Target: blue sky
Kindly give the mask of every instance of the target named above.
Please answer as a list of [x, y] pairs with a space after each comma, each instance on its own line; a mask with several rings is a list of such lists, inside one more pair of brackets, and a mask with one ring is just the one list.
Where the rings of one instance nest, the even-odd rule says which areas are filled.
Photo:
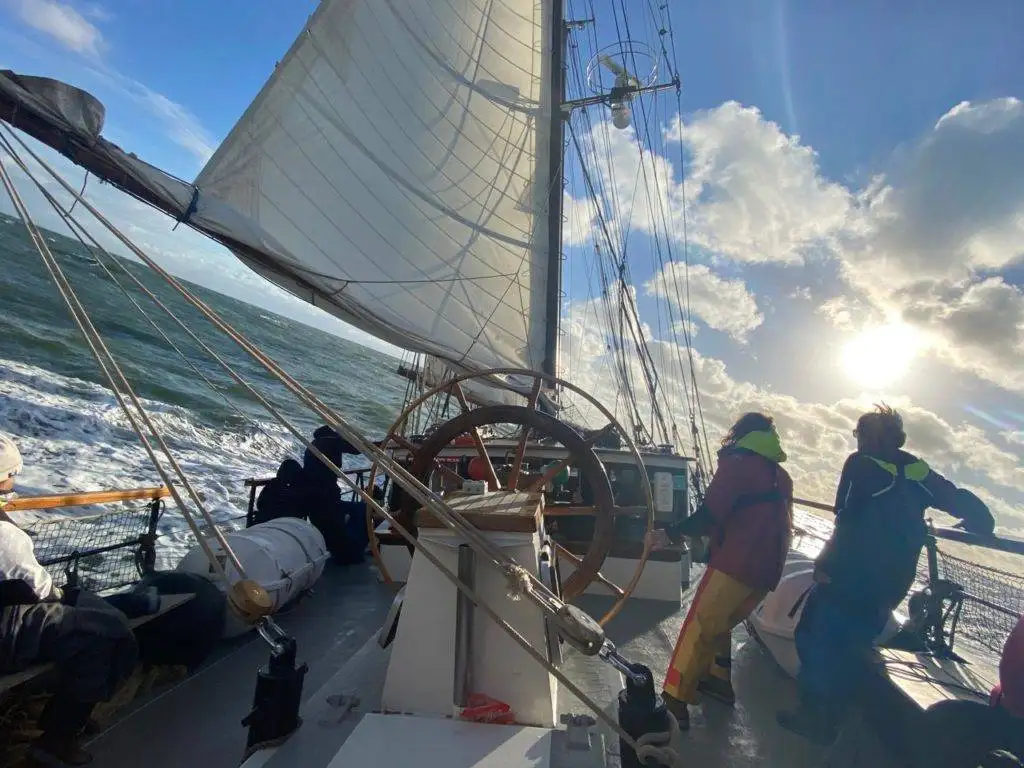
[[[793, 457], [794, 475], [810, 497], [828, 498], [844, 453], [853, 447], [848, 428], [863, 406], [884, 396], [905, 410], [912, 449], [984, 495], [1007, 527], [1023, 531], [1024, 375], [1017, 371], [1024, 340], [1021, 255], [1024, 234], [1024, 51], [1015, 32], [1024, 29], [1024, 6], [1015, 0], [984, 0], [978, 3], [786, 2], [779, 0], [670, 1], [682, 92], [682, 127], [671, 137], [675, 94], [654, 100], [663, 129], [647, 150], [672, 165], [668, 196], [680, 192], [679, 145], [685, 152], [698, 359], [713, 433], [743, 408], [764, 407], [776, 413]], [[94, 93], [107, 106], [106, 136], [150, 162], [191, 180], [252, 99], [316, 5], [309, 0], [271, 2], [0, 0], [0, 66], [70, 81]], [[275, 290], [197, 234], [170, 230], [166, 219], [99, 189], [119, 220], [134, 224], [158, 257], [178, 274], [363, 342], [367, 337]], [[646, 287], [659, 279], [642, 210], [612, 212], [632, 226], [627, 248], [643, 321], [656, 330], [659, 303]], [[571, 224], [580, 234], [569, 250], [567, 344], [597, 342], [575, 319], [585, 318], [590, 286], [583, 280], [594, 234], [582, 214]], [[609, 174], [635, 172], [636, 135], [613, 136]], [[614, 35], [610, 0], [594, 0], [602, 44]], [[895, 355], [890, 366], [906, 366], [906, 375], [885, 382], [864, 372]], [[606, 361], [598, 354], [571, 372], [575, 378], [599, 377]], [[915, 334], [901, 352], [887, 349], [902, 327]], [[590, 16], [589, 0], [569, 0], [570, 14]], [[631, 18], [635, 38], [645, 34], [645, 11]], [[877, 354], [857, 354], [857, 342], [866, 338]]]

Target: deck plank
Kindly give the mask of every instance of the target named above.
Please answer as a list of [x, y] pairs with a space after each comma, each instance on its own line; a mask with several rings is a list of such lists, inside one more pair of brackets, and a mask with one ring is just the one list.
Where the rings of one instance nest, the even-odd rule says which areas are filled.
[[971, 663], [964, 663], [949, 659], [939, 659], [929, 655], [894, 649], [881, 649], [878, 653], [878, 662], [891, 683], [923, 711], [940, 701], [960, 699], [976, 701], [988, 699], [991, 690], [998, 681], [998, 668], [993, 664], [978, 660]]

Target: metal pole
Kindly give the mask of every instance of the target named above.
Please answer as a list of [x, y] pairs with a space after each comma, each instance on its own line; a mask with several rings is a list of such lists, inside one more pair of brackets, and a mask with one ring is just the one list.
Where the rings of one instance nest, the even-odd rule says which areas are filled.
[[[453, 694], [455, 707], [460, 710], [467, 707], [472, 686], [472, 630], [474, 615], [474, 604], [465, 593], [458, 591], [456, 608], [455, 637], [454, 683]], [[475, 553], [469, 544], [461, 544], [458, 549], [458, 579], [470, 589], [474, 589], [475, 575]]]
[[563, 105], [565, 93], [564, 62], [567, 28], [564, 22], [564, 0], [551, 0], [552, 28], [551, 32], [550, 81], [550, 128], [549, 143], [548, 256], [546, 308], [545, 354], [541, 370], [551, 375], [557, 375], [557, 351], [560, 316], [561, 283], [562, 209], [564, 166], [564, 130]]

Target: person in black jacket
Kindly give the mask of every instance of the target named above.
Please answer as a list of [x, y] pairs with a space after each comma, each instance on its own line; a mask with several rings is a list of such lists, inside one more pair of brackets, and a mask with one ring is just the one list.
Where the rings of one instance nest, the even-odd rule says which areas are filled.
[[256, 503], [256, 509], [253, 519], [253, 525], [284, 517], [306, 518], [306, 513], [303, 492], [304, 487], [302, 482], [303, 468], [295, 459], [288, 458], [281, 463], [275, 477], [261, 490]]
[[854, 432], [859, 447], [844, 463], [835, 504], [836, 519], [833, 533], [815, 563], [814, 586], [808, 597], [794, 636], [801, 667], [799, 675], [800, 705], [795, 712], [781, 712], [777, 718], [781, 726], [822, 744], [832, 744], [874, 639], [882, 632], [893, 610], [905, 597], [913, 583], [920, 554], [927, 537], [924, 510], [933, 507], [961, 518], [967, 531], [988, 535], [994, 531], [994, 521], [986, 506], [971, 493], [952, 484], [917, 457], [901, 449], [907, 440], [900, 414], [885, 405], [861, 416]]
[[[366, 512], [365, 503], [360, 501], [342, 501], [342, 493], [336, 473], [322, 462], [311, 450], [307, 449], [304, 455], [301, 480], [302, 500], [309, 520], [321, 533], [329, 550], [337, 563], [346, 565], [362, 562], [368, 545], [368, 533], [365, 520]], [[327, 424], [314, 431], [312, 443], [335, 467], [341, 468], [344, 455], [358, 455], [359, 451]]]

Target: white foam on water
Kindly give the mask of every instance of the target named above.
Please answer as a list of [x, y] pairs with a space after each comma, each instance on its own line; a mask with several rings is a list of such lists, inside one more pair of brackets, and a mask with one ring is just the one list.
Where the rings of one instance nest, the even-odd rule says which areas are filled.
[[[155, 486], [163, 483], [111, 391], [101, 386], [18, 362], [0, 359], [0, 430], [14, 437], [23, 456], [24, 468], [17, 481], [20, 495], [30, 495]], [[245, 478], [273, 476], [283, 456], [282, 444], [294, 446], [291, 454], [301, 456], [296, 442], [287, 438], [282, 427], [272, 424], [259, 425], [277, 440], [251, 426], [247, 433], [204, 425], [195, 413], [178, 406], [142, 399], [143, 406], [214, 519], [221, 522], [246, 514], [249, 490], [242, 485]], [[159, 547], [162, 567], [172, 567], [195, 542], [174, 502], [168, 500]], [[27, 519], [51, 518], [55, 515], [97, 514], [113, 507], [91, 507], [25, 514]], [[154, 445], [158, 455], [169, 470], [163, 453]]]

